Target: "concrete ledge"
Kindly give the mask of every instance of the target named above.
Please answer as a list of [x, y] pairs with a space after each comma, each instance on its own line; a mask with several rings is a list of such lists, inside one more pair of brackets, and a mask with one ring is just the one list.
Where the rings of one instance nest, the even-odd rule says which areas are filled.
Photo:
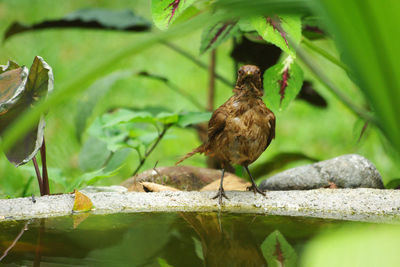
[[[236, 213], [253, 213], [275, 215], [300, 216], [360, 221], [383, 222], [394, 222], [400, 220], [400, 190], [361, 189], [321, 189], [302, 191], [268, 191], [266, 197], [250, 192], [227, 191], [228, 200], [224, 199], [222, 207], [218, 205], [216, 200], [210, 199], [216, 192], [162, 192], [152, 193], [130, 192], [123, 193], [113, 192], [90, 193], [86, 194], [92, 201], [95, 207], [91, 213], [98, 214], [106, 214], [124, 212], [207, 212], [218, 211]], [[66, 194], [38, 197], [35, 204], [30, 198], [0, 199], [0, 221], [59, 216], [72, 214], [74, 195]]]

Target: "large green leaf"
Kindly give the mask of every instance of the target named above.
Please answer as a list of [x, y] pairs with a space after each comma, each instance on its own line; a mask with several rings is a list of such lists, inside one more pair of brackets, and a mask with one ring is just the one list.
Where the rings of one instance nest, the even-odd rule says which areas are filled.
[[303, 72], [299, 66], [294, 62], [293, 58], [289, 56], [284, 61], [277, 64], [268, 69], [264, 74], [263, 84], [264, 84], [265, 97], [265, 101], [270, 108], [274, 111], [283, 110], [288, 106], [291, 101], [295, 99], [300, 90], [302, 86], [303, 80]]
[[264, 256], [267, 261], [269, 267], [293, 267], [297, 266], [297, 255], [295, 251], [280, 232], [276, 230], [267, 237], [261, 245], [261, 249]]
[[152, 5], [152, 15], [155, 25], [159, 28], [163, 30], [167, 29], [171, 23], [175, 20], [189, 7], [196, 1], [194, 0], [152, 0], [151, 7]]
[[325, 19], [326, 28], [333, 37], [337, 46], [341, 51], [345, 62], [350, 68], [355, 79], [368, 100], [369, 104], [378, 117], [378, 125], [396, 150], [400, 153], [400, 63], [400, 39], [398, 27], [400, 20], [398, 13], [400, 6], [400, 1], [375, 1], [371, 0], [361, 1], [349, 1], [341, 0], [333, 1], [324, 0], [320, 1], [312, 1], [315, 12]]
[[[0, 133], [6, 130], [8, 126], [16, 120], [20, 114], [29, 109], [39, 101], [45, 98], [49, 92], [53, 90], [54, 79], [51, 67], [40, 57], [36, 56], [29, 71], [28, 77], [24, 77], [27, 71], [23, 68], [19, 68], [5, 72], [0, 75], [3, 77], [10, 74], [14, 78], [8, 83], [1, 83], [1, 81], [7, 81], [7, 79], [0, 79], [0, 91], [6, 90], [13, 91], [15, 92], [6, 94], [14, 101], [3, 102], [5, 108], [0, 116]], [[25, 134], [6, 154], [6, 155], [10, 162], [17, 166], [24, 164], [33, 158], [42, 145], [44, 133], [45, 122], [44, 122], [43, 115], [36, 123], [36, 127]], [[6, 86], [11, 83], [15, 86], [8, 87]], [[18, 72], [20, 77], [15, 76]], [[22, 80], [19, 82], [15, 80]]]
[[239, 34], [239, 26], [236, 20], [232, 22], [219, 22], [216, 24], [209, 26], [204, 29], [201, 37], [200, 48], [200, 53], [202, 54], [208, 50], [216, 48], [219, 45], [238, 34]]
[[[301, 38], [301, 20], [299, 16], [295, 15], [273, 15], [265, 17], [263, 16], [258, 16], [251, 19], [251, 23], [254, 28], [258, 33], [264, 40], [277, 46], [294, 58], [296, 57], [295, 48], [293, 45], [299, 43]], [[289, 43], [289, 37], [294, 43]]]
[[109, 157], [111, 153], [107, 148], [107, 143], [95, 137], [89, 137], [84, 144], [79, 154], [79, 168], [85, 172], [92, 171], [96, 170], [104, 166], [104, 164]]
[[151, 27], [151, 23], [142, 17], [136, 15], [130, 10], [113, 10], [93, 8], [94, 9], [82, 9], [67, 15], [63, 18], [54, 20], [45, 21], [30, 25], [26, 25], [19, 22], [15, 22], [9, 26], [5, 33], [3, 38], [5, 40], [16, 34], [31, 31], [53, 28], [77, 28], [100, 29], [104, 29], [126, 31], [148, 31]]

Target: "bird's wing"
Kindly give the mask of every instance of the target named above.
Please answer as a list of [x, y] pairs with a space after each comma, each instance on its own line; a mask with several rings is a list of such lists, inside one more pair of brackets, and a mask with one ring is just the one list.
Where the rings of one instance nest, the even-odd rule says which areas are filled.
[[276, 120], [275, 116], [272, 111], [269, 110], [269, 112], [267, 116], [269, 120], [270, 130], [269, 134], [267, 138], [267, 142], [266, 147], [268, 147], [272, 140], [273, 139], [275, 138], [275, 132]]
[[208, 140], [210, 140], [214, 138], [217, 134], [224, 130], [226, 124], [226, 120], [227, 116], [223, 110], [224, 109], [219, 108], [218, 109], [214, 111], [208, 125]]

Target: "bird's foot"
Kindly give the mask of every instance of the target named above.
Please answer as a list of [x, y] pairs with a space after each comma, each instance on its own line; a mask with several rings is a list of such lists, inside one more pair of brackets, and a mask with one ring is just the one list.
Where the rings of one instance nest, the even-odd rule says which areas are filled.
[[228, 201], [229, 199], [226, 195], [224, 189], [221, 187], [220, 187], [217, 194], [211, 199], [215, 199], [218, 198], [220, 206], [221, 204], [222, 206], [222, 197], [226, 198]]
[[249, 191], [253, 191], [255, 195], [257, 193], [258, 193], [264, 196], [266, 196], [266, 193], [261, 190], [254, 184], [251, 186], [247, 187], [248, 192]]

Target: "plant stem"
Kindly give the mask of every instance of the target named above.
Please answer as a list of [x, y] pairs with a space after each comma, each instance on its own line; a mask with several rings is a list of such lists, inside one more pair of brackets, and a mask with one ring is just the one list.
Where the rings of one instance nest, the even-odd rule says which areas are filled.
[[149, 150], [146, 151], [144, 155], [140, 160], [139, 164], [133, 173], [132, 176], [136, 175], [140, 169], [144, 164], [148, 157], [159, 143], [164, 136], [167, 131], [172, 125], [173, 124], [167, 124], [165, 125], [164, 126], [162, 132], [159, 134], [156, 140]]
[[332, 63], [336, 65], [341, 68], [347, 72], [350, 72], [350, 70], [348, 67], [335, 57], [323, 49], [317, 46], [311, 41], [305, 37], [303, 35], [302, 41], [305, 45], [315, 52], [319, 54], [328, 60]]
[[[287, 36], [289, 43], [295, 48], [298, 58], [310, 69], [312, 73], [314, 73], [315, 78], [335, 95], [354, 113], [358, 116], [368, 121], [372, 122], [380, 128], [380, 124], [377, 120], [375, 116], [371, 115], [368, 111], [354, 104], [351, 99], [346, 96], [340, 89], [336, 87], [322, 71], [312, 63], [307, 56], [305, 51], [301, 46], [296, 44], [290, 36]], [[282, 26], [278, 25], [279, 30], [282, 31], [281, 27]], [[322, 49], [318, 49], [321, 53]], [[324, 53], [328, 56], [330, 54]], [[306, 39], [304, 37], [303, 41]]]
[[[208, 68], [207, 64], [204, 63], [199, 60], [189, 53], [185, 51], [179, 47], [169, 42], [163, 41], [159, 42], [162, 44], [163, 44], [171, 49], [185, 57], [190, 60], [195, 64], [204, 69], [208, 69]], [[225, 84], [230, 87], [234, 87], [234, 83], [233, 83], [224, 77], [217, 73], [215, 73], [215, 77], [219, 80]]]
[[366, 120], [366, 121], [370, 121], [379, 126], [379, 124], [375, 117], [371, 115], [368, 111], [356, 105], [352, 102], [350, 98], [349, 98], [326, 77], [325, 74], [308, 59], [304, 50], [300, 46], [296, 46], [296, 51], [297, 55], [302, 61], [314, 74], [317, 80], [321, 83], [327, 88], [335, 95], [352, 111], [358, 116]]
[[32, 159], [32, 160], [35, 170], [38, 182], [41, 196], [45, 195], [44, 194], [43, 189], [43, 182], [40, 172], [37, 162], [36, 157], [35, 155]]
[[206, 107], [205, 107], [200, 103], [191, 95], [177, 86], [177, 85], [173, 83], [168, 79], [162, 76], [145, 72], [138, 72], [137, 75], [148, 78], [158, 80], [162, 82], [173, 91], [185, 98], [200, 110], [206, 110]]
[[212, 111], [214, 110], [215, 90], [215, 76], [216, 56], [216, 49], [213, 49], [211, 52], [211, 58], [209, 68], [209, 81], [208, 100], [208, 105], [207, 109], [210, 111]]
[[43, 141], [42, 145], [40, 149], [42, 165], [43, 184], [43, 190], [44, 195], [48, 195], [50, 194], [49, 183], [47, 168], [46, 157], [46, 152], [45, 139], [43, 136]]
[[[234, 75], [234, 79], [236, 79], [236, 75], [238, 70], [239, 70], [239, 63], [237, 59], [235, 58], [233, 58], [233, 65], [234, 69], [233, 71]], [[233, 37], [233, 48], [234, 46], [233, 50], [236, 47], [238, 42], [237, 37]]]

